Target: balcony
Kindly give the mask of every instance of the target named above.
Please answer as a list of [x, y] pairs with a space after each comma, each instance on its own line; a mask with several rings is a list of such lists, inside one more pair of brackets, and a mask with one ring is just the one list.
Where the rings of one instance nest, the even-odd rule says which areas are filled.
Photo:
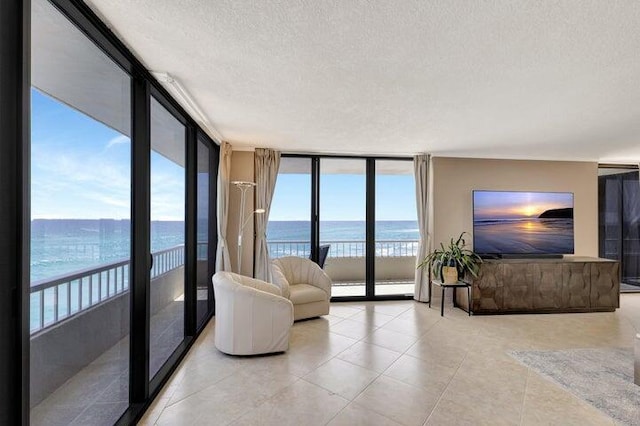
[[[129, 260], [122, 260], [51, 279], [34, 282], [31, 288], [31, 388], [32, 424], [102, 424], [110, 424], [129, 404], [128, 378], [129, 366]], [[175, 348], [163, 344], [165, 336], [184, 333], [182, 317], [183, 303], [184, 245], [153, 253], [154, 260], [151, 272], [151, 321], [150, 376], [156, 373]], [[203, 253], [203, 248], [198, 246], [198, 252]]]
[[[418, 244], [418, 240], [377, 240], [375, 244], [375, 289], [376, 295], [413, 295], [415, 266]], [[324, 268], [325, 272], [330, 276], [333, 282], [332, 297], [356, 296], [365, 294], [365, 258], [366, 248], [365, 241], [359, 240], [345, 240], [343, 241], [321, 241], [321, 245], [326, 244], [330, 245], [330, 249]], [[310, 257], [310, 243], [306, 241], [288, 241], [269, 240], [268, 244], [270, 256], [274, 258], [288, 256]]]

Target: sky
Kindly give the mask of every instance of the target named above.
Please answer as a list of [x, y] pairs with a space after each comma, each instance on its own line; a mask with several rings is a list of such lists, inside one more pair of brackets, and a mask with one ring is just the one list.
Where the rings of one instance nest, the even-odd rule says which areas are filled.
[[[130, 219], [131, 175], [131, 145], [128, 137], [82, 113], [32, 88], [31, 201], [32, 219], [97, 219], [101, 218]], [[184, 220], [184, 168], [152, 151], [151, 159], [152, 169], [151, 215], [153, 220]]]
[[[320, 221], [364, 221], [366, 212], [365, 185], [365, 174], [320, 174]], [[414, 179], [412, 175], [378, 175], [376, 179], [376, 220], [416, 220], [415, 190]], [[270, 212], [269, 220], [278, 221], [310, 220], [311, 181], [310, 174], [281, 174], [277, 177], [275, 193]]]
[[[32, 219], [130, 219], [131, 175], [131, 143], [128, 137], [92, 118], [32, 88], [32, 110], [31, 213]], [[365, 221], [365, 174], [322, 174], [321, 179], [321, 220]], [[184, 220], [185, 180], [183, 167], [152, 151], [151, 158], [151, 220]], [[376, 220], [416, 220], [414, 179], [412, 175], [378, 175], [376, 181]], [[310, 220], [310, 174], [282, 174], [278, 176], [269, 220]], [[207, 206], [204, 202], [198, 210]]]
[[474, 191], [474, 218], [479, 219], [509, 219], [533, 217], [537, 217], [546, 210], [560, 208], [573, 208], [573, 193], [538, 192]]

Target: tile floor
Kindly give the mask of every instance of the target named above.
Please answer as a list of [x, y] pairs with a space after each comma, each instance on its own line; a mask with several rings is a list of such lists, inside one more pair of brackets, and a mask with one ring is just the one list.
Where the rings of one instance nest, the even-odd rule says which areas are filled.
[[333, 303], [329, 317], [295, 323], [290, 336], [290, 349], [284, 354], [262, 357], [232, 357], [221, 354], [214, 347], [214, 321], [210, 323], [140, 423], [146, 425], [432, 425], [487, 424], [494, 425], [536, 425], [541, 424], [610, 425], [614, 422], [601, 412], [512, 359], [505, 351], [513, 349], [549, 349], [591, 347], [632, 347], [634, 334], [640, 331], [640, 294], [621, 295], [621, 309], [613, 313], [538, 315], [469, 316], [463, 311], [449, 307], [440, 318], [439, 307], [429, 308], [424, 304], [411, 301], [391, 302]]

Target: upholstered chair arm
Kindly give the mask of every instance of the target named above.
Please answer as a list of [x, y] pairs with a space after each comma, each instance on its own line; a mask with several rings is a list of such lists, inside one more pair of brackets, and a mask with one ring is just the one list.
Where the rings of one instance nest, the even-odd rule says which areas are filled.
[[[270, 328], [277, 329], [288, 329], [293, 323], [293, 305], [291, 301], [281, 296], [257, 290], [251, 293], [253, 300], [253, 326], [254, 330], [258, 330], [257, 334], [260, 335], [260, 329], [270, 330]], [[262, 312], [268, 315], [258, 315]]]
[[279, 286], [260, 280], [240, 275], [237, 275], [238, 279], [244, 286], [252, 288], [265, 292], [279, 296], [282, 296], [282, 291]]
[[274, 263], [272, 266], [272, 276], [273, 284], [280, 288], [282, 296], [288, 299], [290, 296], [290, 284], [285, 275], [278, 265]]
[[309, 271], [310, 275], [309, 280], [309, 284], [319, 288], [324, 291], [327, 295], [330, 300], [331, 296], [332, 281], [328, 275], [318, 266], [314, 262], [309, 267]]

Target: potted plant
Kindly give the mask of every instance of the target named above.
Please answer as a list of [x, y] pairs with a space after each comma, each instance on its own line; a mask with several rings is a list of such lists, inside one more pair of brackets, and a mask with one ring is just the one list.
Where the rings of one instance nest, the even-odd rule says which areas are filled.
[[444, 283], [448, 284], [457, 282], [460, 278], [464, 278], [467, 273], [476, 278], [482, 260], [479, 255], [467, 248], [464, 236], [467, 232], [462, 232], [457, 239], [451, 238], [449, 245], [446, 247], [441, 243], [439, 247], [426, 256], [418, 266], [420, 268], [431, 267], [435, 277]]

